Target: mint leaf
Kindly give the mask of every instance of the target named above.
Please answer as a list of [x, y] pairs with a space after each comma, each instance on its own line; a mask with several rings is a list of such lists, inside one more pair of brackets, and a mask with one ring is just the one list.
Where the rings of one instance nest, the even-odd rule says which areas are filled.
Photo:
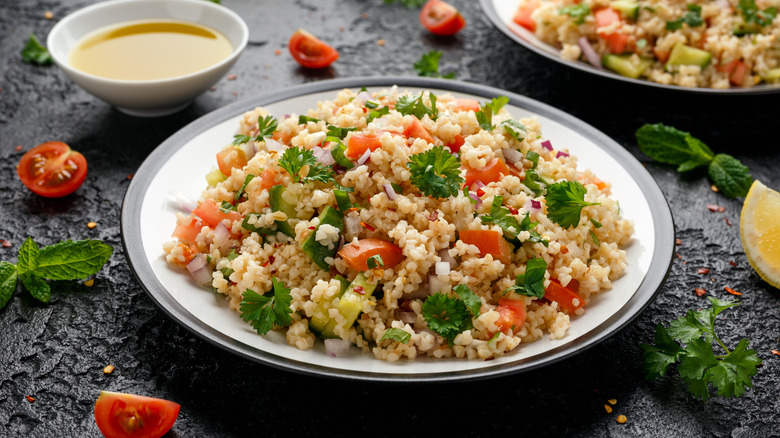
[[465, 303], [467, 307], [471, 312], [474, 317], [478, 317], [480, 313], [482, 302], [479, 296], [474, 293], [467, 285], [459, 284], [453, 288], [453, 289], [461, 300]]
[[41, 248], [39, 254], [39, 263], [33, 274], [37, 276], [53, 280], [71, 280], [85, 278], [98, 272], [114, 252], [112, 247], [97, 240], [88, 240], [76, 241], [68, 240], [59, 243]]
[[411, 334], [406, 331], [399, 328], [389, 328], [380, 340], [380, 342], [388, 339], [398, 341], [404, 344], [408, 344], [408, 343], [411, 338]]
[[8, 302], [11, 298], [16, 288], [18, 275], [15, 266], [8, 262], [0, 261], [0, 309], [2, 309]]
[[39, 264], [39, 253], [40, 251], [38, 246], [31, 237], [27, 237], [19, 249], [18, 260], [16, 268], [19, 274], [24, 274], [28, 272], [35, 271]]
[[47, 303], [50, 301], [51, 290], [49, 284], [43, 279], [29, 272], [28, 273], [22, 274], [19, 277], [24, 287], [29, 291], [32, 296], [42, 302]]
[[753, 180], [748, 168], [735, 158], [726, 154], [717, 154], [710, 163], [708, 169], [708, 176], [715, 186], [726, 196], [732, 198], [746, 196]]
[[695, 138], [689, 133], [660, 123], [658, 124], [645, 124], [637, 130], [636, 137], [640, 150], [649, 157], [657, 161], [678, 166], [678, 172], [684, 172], [707, 164], [713, 159], [714, 154], [707, 145]]

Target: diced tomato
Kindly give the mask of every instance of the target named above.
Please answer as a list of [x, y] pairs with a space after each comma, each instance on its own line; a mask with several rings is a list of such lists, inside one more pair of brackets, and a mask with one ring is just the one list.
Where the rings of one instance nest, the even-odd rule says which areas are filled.
[[360, 158], [368, 148], [373, 151], [381, 147], [380, 135], [376, 134], [367, 135], [365, 134], [351, 134], [347, 144], [347, 149], [345, 153], [346, 156], [354, 160]]
[[403, 259], [403, 253], [401, 248], [393, 243], [388, 241], [376, 238], [361, 239], [356, 242], [345, 246], [339, 251], [339, 255], [354, 269], [360, 271], [365, 271], [369, 269], [367, 261], [371, 257], [378, 254], [382, 259], [385, 268], [391, 268], [397, 265]]
[[465, 98], [457, 98], [452, 101], [455, 105], [454, 111], [472, 111], [476, 113], [481, 109], [479, 104], [477, 100], [473, 99]]
[[540, 2], [537, 0], [528, 0], [521, 4], [513, 17], [513, 21], [519, 25], [533, 32], [534, 32], [536, 28], [536, 24], [531, 17], [532, 13], [540, 6]]
[[439, 0], [429, 0], [423, 7], [420, 14], [420, 20], [424, 27], [431, 32], [437, 35], [444, 36], [452, 36], [461, 30], [466, 24], [464, 17], [459, 13], [458, 9], [446, 2]]
[[458, 134], [453, 137], [452, 143], [451, 141], [447, 146], [449, 148], [451, 152], [455, 153], [459, 153], [461, 147], [465, 144], [465, 140], [463, 136], [462, 136]]
[[596, 23], [597, 27], [604, 27], [609, 26], [617, 22], [622, 22], [621, 16], [618, 12], [613, 9], [609, 8], [603, 8], [594, 12], [594, 16]]
[[593, 182], [597, 187], [599, 190], [603, 190], [607, 187], [606, 183], [599, 178], [598, 177], [594, 177]]
[[625, 34], [619, 33], [614, 33], [604, 38], [608, 46], [611, 53], [616, 54], [621, 54], [625, 52], [629, 41], [631, 36]]
[[193, 216], [189, 216], [187, 224], [178, 223], [172, 235], [179, 240], [179, 242], [187, 244], [194, 244], [197, 236], [200, 232], [203, 226], [202, 222]]
[[569, 284], [570, 287], [564, 286], [557, 280], [551, 279], [549, 284], [545, 291], [544, 299], [557, 302], [560, 309], [569, 314], [573, 314], [577, 309], [581, 308], [585, 305], [584, 301], [574, 288], [579, 289], [579, 284], [573, 280]]
[[403, 134], [408, 138], [419, 138], [423, 139], [429, 143], [433, 143], [433, 138], [427, 130], [423, 127], [421, 122], [415, 117], [410, 125], [404, 130]]
[[480, 181], [486, 185], [492, 182], [496, 182], [500, 180], [502, 175], [507, 175], [511, 173], [504, 161], [494, 157], [485, 167], [478, 169], [473, 169], [465, 165], [466, 173], [464, 186], [472, 186], [476, 181]]
[[668, 59], [670, 55], [670, 51], [666, 50], [662, 50], [655, 48], [653, 48], [653, 52], [656, 57], [660, 62], [665, 63]]
[[213, 201], [209, 200], [201, 203], [193, 210], [193, 214], [202, 220], [207, 225], [211, 228], [216, 227], [222, 220], [227, 219], [231, 222], [238, 220], [242, 220], [243, 216], [239, 213], [235, 211], [223, 212], [217, 204]]
[[288, 146], [292, 138], [292, 134], [284, 133], [280, 131], [274, 131], [272, 138]]
[[500, 316], [496, 323], [500, 330], [506, 334], [511, 329], [515, 334], [523, 325], [526, 318], [526, 314], [525, 303], [521, 300], [517, 300], [505, 298], [501, 298], [496, 309]]
[[180, 411], [180, 405], [171, 401], [138, 395], [101, 391], [94, 408], [95, 421], [99, 429], [106, 438], [159, 438], [166, 434], [174, 424]]
[[747, 72], [747, 65], [743, 62], [739, 60], [734, 60], [728, 63], [719, 65], [717, 68], [718, 71], [728, 73], [730, 83], [734, 85], [741, 86], [744, 84], [745, 77]]
[[459, 232], [459, 238], [463, 243], [474, 245], [480, 250], [480, 256], [484, 257], [488, 254], [492, 255], [494, 259], [498, 260], [505, 264], [510, 264], [513, 251], [512, 245], [504, 239], [498, 231], [490, 230], [464, 230]]
[[270, 168], [265, 168], [260, 176], [260, 188], [261, 192], [264, 190], [268, 190], [276, 184], [275, 179], [277, 172]]
[[[629, 35], [615, 32], [610, 34], [600, 32], [599, 34], [605, 41], [611, 53], [619, 54], [625, 52], [628, 43], [630, 39]], [[593, 13], [596, 21], [597, 27], [605, 27], [614, 25], [614, 23], [621, 23], [618, 27], [622, 26], [622, 19], [619, 13], [613, 9], [609, 8], [602, 8]]]
[[246, 165], [248, 161], [243, 151], [235, 146], [228, 146], [220, 151], [216, 156], [217, 158], [217, 162], [220, 172], [229, 177], [233, 168], [241, 169]]

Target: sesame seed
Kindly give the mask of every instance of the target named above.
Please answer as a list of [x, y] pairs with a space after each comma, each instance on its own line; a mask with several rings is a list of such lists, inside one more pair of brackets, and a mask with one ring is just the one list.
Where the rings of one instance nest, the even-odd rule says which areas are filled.
[[718, 192], [719, 190], [715, 185], [711, 185], [711, 187], [710, 187], [713, 192]]
[[28, 400], [27, 401], [31, 403], [35, 401], [35, 398], [31, 396], [28, 395], [24, 397]]
[[88, 228], [93, 229], [97, 227], [97, 222], [91, 221], [93, 222], [89, 222], [87, 225]]
[[112, 365], [107, 365], [103, 370], [104, 374], [110, 374], [114, 371], [115, 367]]
[[605, 411], [608, 413], [612, 413], [612, 407], [606, 404], [604, 406]]
[[617, 420], [618, 423], [622, 424], [626, 423], [627, 419], [628, 418], [624, 415], [619, 415], [616, 420]]
[[616, 405], [617, 401], [616, 399], [610, 399], [608, 400], [607, 400], [609, 404], [614, 405]]

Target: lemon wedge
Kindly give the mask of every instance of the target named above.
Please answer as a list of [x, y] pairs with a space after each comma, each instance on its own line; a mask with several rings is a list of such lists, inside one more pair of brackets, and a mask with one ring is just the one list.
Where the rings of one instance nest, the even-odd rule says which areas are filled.
[[752, 185], [745, 200], [740, 217], [740, 232], [742, 245], [750, 264], [763, 280], [780, 290], [780, 193], [769, 188], [757, 180]]

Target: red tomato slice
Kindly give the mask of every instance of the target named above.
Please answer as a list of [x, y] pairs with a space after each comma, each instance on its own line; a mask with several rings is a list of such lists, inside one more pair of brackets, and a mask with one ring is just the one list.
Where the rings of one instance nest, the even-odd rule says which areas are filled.
[[502, 175], [507, 175], [511, 173], [504, 161], [494, 157], [485, 167], [478, 169], [473, 169], [466, 166], [466, 172], [464, 186], [468, 186], [473, 187], [473, 185], [476, 181], [480, 181], [486, 185], [492, 182], [496, 182], [500, 180]]
[[454, 153], [458, 153], [459, 152], [461, 147], [465, 144], [465, 140], [464, 137], [459, 134], [458, 134], [453, 137], [452, 142], [447, 145], [450, 149], [450, 151]]
[[84, 181], [87, 175], [87, 162], [83, 155], [78, 152], [71, 150], [67, 144], [55, 140], [38, 145], [23, 155], [17, 167], [17, 172], [23, 184], [35, 193], [41, 196], [54, 198], [68, 195], [77, 190]]
[[733, 85], [742, 86], [744, 82], [747, 71], [747, 67], [745, 63], [739, 60], [733, 60], [731, 62], [717, 66], [717, 70], [721, 72], [725, 72], [729, 74], [729, 80]]
[[209, 200], [201, 203], [193, 210], [193, 214], [202, 220], [207, 225], [211, 228], [215, 228], [222, 220], [227, 219], [232, 223], [238, 220], [242, 220], [243, 216], [239, 212], [233, 211], [223, 212], [217, 204], [213, 200]]
[[481, 109], [479, 104], [477, 100], [465, 98], [457, 98], [452, 101], [455, 105], [455, 111], [472, 111], [476, 113]]
[[176, 238], [181, 242], [187, 244], [195, 244], [196, 239], [203, 226], [203, 223], [191, 215], [187, 224], [177, 224], [172, 236]]
[[328, 67], [339, 58], [339, 53], [333, 48], [310, 33], [302, 29], [298, 29], [292, 36], [289, 42], [289, 50], [294, 59], [302, 66], [308, 68], [321, 68]]
[[510, 263], [513, 251], [512, 245], [504, 239], [498, 231], [490, 230], [463, 230], [459, 232], [459, 239], [465, 243], [475, 245], [479, 250], [482, 257], [490, 253], [494, 259], [500, 261], [506, 265]]
[[518, 9], [513, 17], [513, 21], [534, 33], [536, 26], [535, 21], [531, 18], [532, 13], [540, 6], [540, 2], [537, 0], [528, 0], [521, 5]]
[[501, 298], [496, 309], [500, 316], [496, 323], [502, 332], [506, 333], [511, 329], [515, 334], [523, 325], [526, 318], [526, 314], [525, 303], [521, 300], [512, 300], [514, 299]]
[[347, 149], [345, 153], [346, 156], [354, 160], [359, 159], [364, 154], [367, 149], [373, 151], [381, 147], [380, 135], [376, 134], [369, 135], [359, 134], [351, 134], [347, 142]]
[[574, 288], [578, 289], [579, 285], [576, 281], [572, 280], [568, 286], [564, 286], [557, 280], [551, 279], [549, 284], [545, 291], [544, 298], [550, 301], [554, 301], [558, 303], [560, 309], [569, 314], [574, 314], [577, 309], [582, 308], [585, 304], [585, 302]]
[[228, 146], [217, 153], [217, 164], [222, 174], [229, 177], [233, 168], [241, 169], [246, 165], [248, 161], [244, 152], [240, 149], [232, 146]]
[[158, 438], [164, 435], [173, 425], [176, 420], [180, 410], [180, 404], [165, 400], [137, 395], [102, 391], [97, 399], [94, 412], [97, 426], [106, 438]]
[[356, 244], [345, 245], [339, 252], [339, 255], [354, 269], [360, 271], [365, 271], [369, 269], [367, 261], [371, 257], [375, 255], [380, 255], [384, 264], [384, 268], [391, 268], [397, 265], [403, 258], [403, 253], [401, 248], [391, 242], [376, 238], [367, 238], [359, 240]]
[[408, 138], [420, 138], [424, 140], [429, 143], [434, 143], [433, 139], [429, 132], [424, 128], [420, 120], [415, 117], [410, 125], [404, 130], [403, 134]]
[[424, 6], [420, 14], [420, 21], [425, 28], [436, 35], [445, 36], [452, 36], [461, 30], [466, 25], [465, 20], [456, 8], [446, 2], [439, 0], [429, 0]]

